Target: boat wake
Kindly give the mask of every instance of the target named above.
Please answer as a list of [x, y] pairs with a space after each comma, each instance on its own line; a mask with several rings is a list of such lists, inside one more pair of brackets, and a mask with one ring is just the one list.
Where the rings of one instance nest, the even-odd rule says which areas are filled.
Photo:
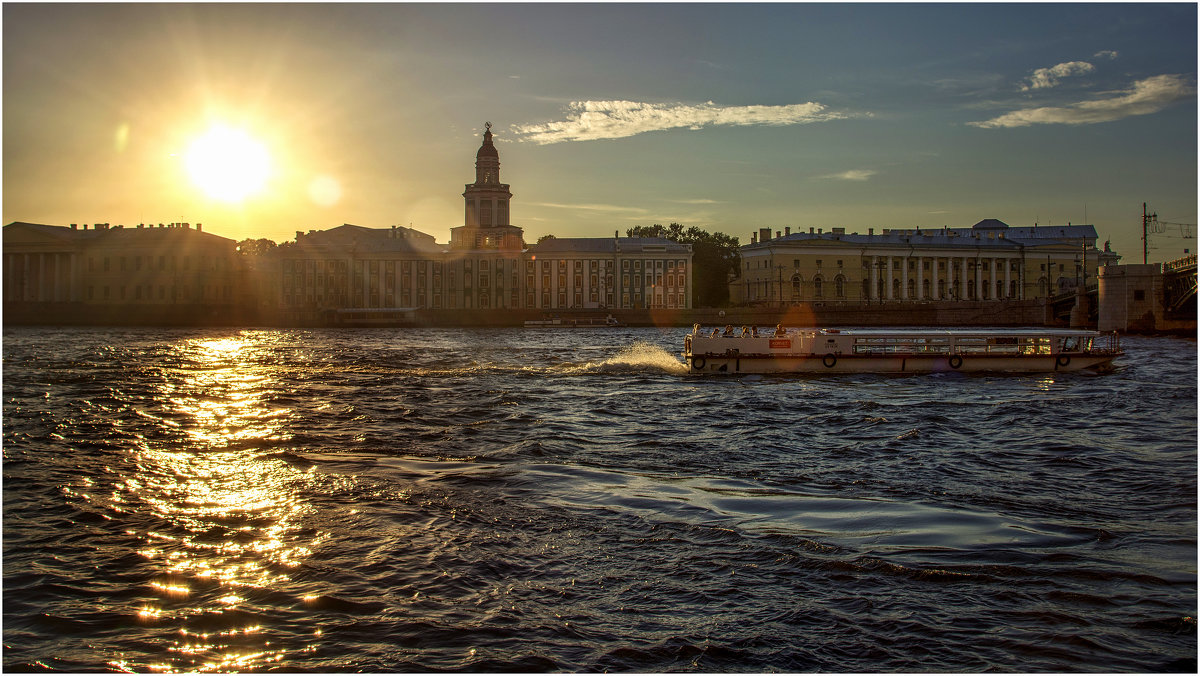
[[622, 349], [616, 354], [602, 361], [573, 366], [567, 371], [573, 373], [638, 373], [660, 371], [665, 373], [681, 375], [688, 373], [687, 365], [674, 355], [661, 347], [644, 341], [638, 341]]

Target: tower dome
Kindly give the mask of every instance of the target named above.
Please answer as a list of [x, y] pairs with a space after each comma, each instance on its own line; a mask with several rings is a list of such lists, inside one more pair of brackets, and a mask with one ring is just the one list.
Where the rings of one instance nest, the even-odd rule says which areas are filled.
[[477, 153], [477, 159], [488, 158], [496, 158], [498, 161], [498, 153], [493, 143], [492, 139], [493, 135], [490, 130], [492, 125], [488, 121], [485, 125], [484, 141]]

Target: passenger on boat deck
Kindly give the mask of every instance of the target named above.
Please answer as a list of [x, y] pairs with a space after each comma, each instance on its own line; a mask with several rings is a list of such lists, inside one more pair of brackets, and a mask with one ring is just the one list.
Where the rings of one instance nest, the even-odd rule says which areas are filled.
[[714, 327], [710, 336], [711, 338], [715, 338], [719, 336], [720, 330], [719, 328]]
[[752, 326], [751, 330], [752, 332], [752, 337], [753, 337], [757, 338], [758, 336], [757, 326]]
[[701, 324], [697, 323], [696, 322], [693, 326], [693, 335], [699, 335], [701, 330]]
[[750, 329], [746, 326], [741, 327], [741, 332], [740, 336], [743, 338], [749, 337], [750, 333]]
[[733, 329], [732, 325], [726, 325], [723, 335], [725, 337], [733, 337], [734, 333], [734, 329]]
[[777, 324], [774, 335], [777, 337], [782, 337], [786, 336], [786, 331], [781, 324]]

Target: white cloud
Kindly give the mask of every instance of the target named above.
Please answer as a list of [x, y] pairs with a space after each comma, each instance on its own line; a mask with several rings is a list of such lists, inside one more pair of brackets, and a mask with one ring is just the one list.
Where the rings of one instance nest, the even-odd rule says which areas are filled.
[[824, 179], [830, 179], [854, 181], [866, 181], [878, 172], [874, 170], [850, 170], [838, 173], [825, 175], [818, 177]]
[[1093, 55], [1095, 59], [1096, 58], [1102, 58], [1111, 60], [1115, 60], [1119, 55], [1118, 51], [1110, 50], [1102, 50]]
[[1035, 70], [1029, 78], [1029, 84], [1022, 86], [1022, 91], [1050, 88], [1056, 86], [1061, 78], [1093, 72], [1095, 68], [1092, 64], [1082, 61], [1073, 61], [1058, 64], [1049, 68], [1042, 68]]
[[1132, 116], [1156, 113], [1174, 102], [1193, 95], [1195, 91], [1182, 76], [1169, 74], [1156, 76], [1135, 82], [1131, 88], [1110, 97], [1061, 106], [1032, 108], [1014, 111], [989, 120], [969, 123], [969, 125], [984, 128], [1006, 128], [1028, 126], [1036, 124], [1090, 124], [1114, 121]]
[[513, 131], [538, 144], [622, 138], [652, 131], [682, 128], [696, 130], [708, 126], [743, 126], [754, 125], [783, 126], [849, 118], [852, 114], [827, 110], [824, 105], [812, 102], [786, 105], [719, 106], [710, 101], [699, 105], [676, 103], [661, 104], [630, 101], [579, 101], [568, 104], [566, 119], [542, 124], [516, 125]]

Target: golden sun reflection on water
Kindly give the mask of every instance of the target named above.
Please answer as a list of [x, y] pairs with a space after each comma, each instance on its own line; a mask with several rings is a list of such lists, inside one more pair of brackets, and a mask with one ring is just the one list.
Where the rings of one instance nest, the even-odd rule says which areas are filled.
[[[184, 366], [168, 370], [160, 389], [156, 411], [147, 411], [146, 418], [170, 421], [175, 444], [146, 441], [134, 451], [137, 475], [124, 477], [111, 502], [123, 510], [148, 512], [157, 525], [137, 534], [145, 543], [138, 554], [160, 567], [149, 587], [157, 602], [145, 602], [134, 610], [139, 626], [180, 625], [179, 634], [165, 649], [171, 657], [153, 664], [110, 661], [115, 669], [157, 672], [255, 670], [278, 663], [288, 651], [266, 639], [261, 624], [238, 627], [235, 610], [256, 611], [255, 594], [296, 593], [298, 601], [304, 592], [290, 589], [291, 574], [325, 535], [303, 527], [303, 518], [314, 510], [302, 497], [313, 476], [312, 469], [299, 469], [267, 450], [273, 440], [281, 438], [281, 422], [288, 413], [265, 401], [273, 380], [270, 368], [255, 363], [255, 338], [244, 335], [216, 340], [185, 341], [175, 347]], [[196, 632], [188, 628], [197, 621], [204, 627], [221, 626], [219, 631]]]

